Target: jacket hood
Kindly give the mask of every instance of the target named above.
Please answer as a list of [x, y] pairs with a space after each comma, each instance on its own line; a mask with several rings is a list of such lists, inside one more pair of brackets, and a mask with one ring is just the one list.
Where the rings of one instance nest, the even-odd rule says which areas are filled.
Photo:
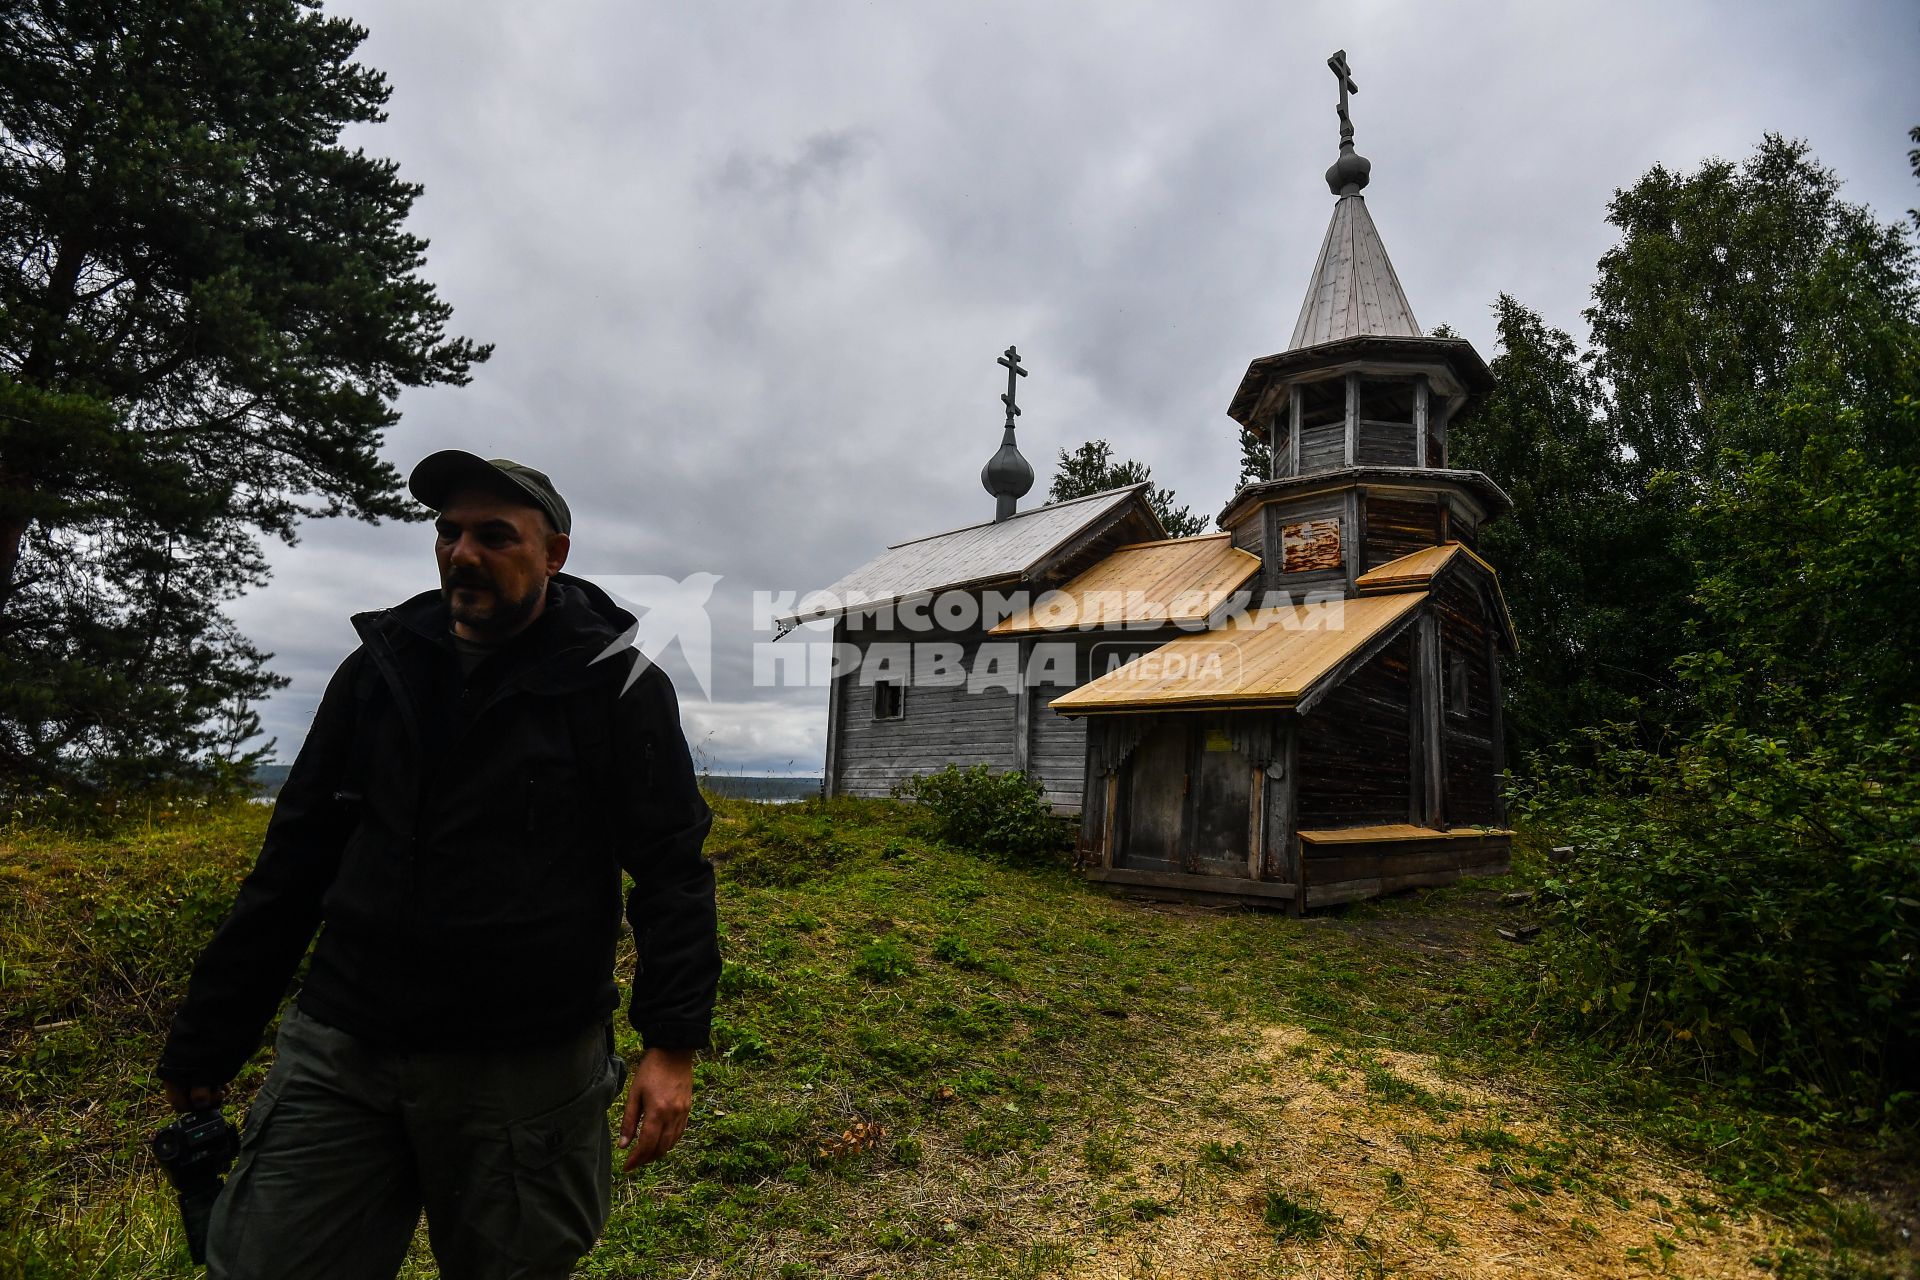
[[[628, 646], [638, 630], [638, 620], [596, 584], [562, 572], [550, 578], [546, 605], [540, 617], [525, 631], [507, 643], [525, 648], [522, 669], [537, 669], [551, 681], [554, 677], [577, 676], [601, 657]], [[354, 615], [351, 621], [363, 641], [395, 644], [405, 632], [442, 648], [449, 648], [450, 618], [440, 590], [424, 591], [392, 608]], [[577, 659], [561, 663], [563, 656]]]

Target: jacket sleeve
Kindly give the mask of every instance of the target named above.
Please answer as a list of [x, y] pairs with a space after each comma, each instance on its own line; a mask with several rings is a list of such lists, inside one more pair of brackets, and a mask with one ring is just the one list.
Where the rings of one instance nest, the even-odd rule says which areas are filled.
[[704, 1048], [708, 1040], [720, 969], [713, 865], [701, 853], [713, 817], [698, 788], [671, 681], [656, 667], [649, 665], [620, 700], [620, 759], [625, 792], [621, 828], [615, 832], [620, 862], [633, 881], [626, 908], [638, 952], [628, 1016], [647, 1047]]
[[264, 1028], [275, 1013], [321, 920], [323, 896], [335, 877], [353, 822], [335, 796], [342, 786], [354, 728], [354, 683], [365, 652], [359, 649], [336, 671], [277, 800], [256, 864], [243, 881], [232, 909], [194, 964], [185, 1001], [174, 1016], [156, 1073], [162, 1079], [189, 1085], [221, 1085], [231, 1079], [259, 1045]]

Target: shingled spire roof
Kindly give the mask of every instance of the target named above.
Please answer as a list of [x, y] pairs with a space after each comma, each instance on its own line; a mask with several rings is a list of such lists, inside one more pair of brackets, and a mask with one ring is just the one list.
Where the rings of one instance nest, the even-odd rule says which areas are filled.
[[1297, 349], [1364, 335], [1419, 338], [1423, 336], [1361, 194], [1352, 194], [1339, 197], [1288, 349]]
[[1360, 336], [1423, 337], [1361, 195], [1370, 178], [1371, 163], [1356, 153], [1348, 102], [1349, 93], [1358, 92], [1343, 49], [1327, 61], [1339, 84], [1340, 155], [1325, 176], [1337, 202], [1289, 348], [1298, 349]]

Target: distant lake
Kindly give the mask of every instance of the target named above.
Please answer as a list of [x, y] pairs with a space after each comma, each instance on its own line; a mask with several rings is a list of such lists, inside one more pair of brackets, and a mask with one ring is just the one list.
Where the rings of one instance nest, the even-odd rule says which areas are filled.
[[711, 774], [701, 778], [702, 785], [713, 794], [726, 797], [781, 803], [819, 797], [823, 779], [815, 777], [769, 777]]

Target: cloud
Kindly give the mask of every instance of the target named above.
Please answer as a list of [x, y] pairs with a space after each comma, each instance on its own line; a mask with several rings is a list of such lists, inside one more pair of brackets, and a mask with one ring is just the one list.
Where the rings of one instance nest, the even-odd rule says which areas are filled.
[[[714, 575], [712, 700], [668, 651], [690, 733], [732, 768], [819, 768], [825, 743], [824, 690], [759, 690], [752, 684], [752, 591], [817, 589], [892, 543], [990, 516], [977, 473], [1000, 439], [1001, 350], [1016, 342], [1027, 365], [1019, 437], [1044, 495], [1058, 450], [1104, 436], [1197, 511], [1218, 511], [1238, 474], [1236, 433], [1224, 410], [1248, 362], [1285, 346], [1331, 206], [1322, 175], [1338, 140], [1327, 54], [1344, 46], [1362, 90], [1352, 104], [1359, 149], [1375, 163], [1368, 204], [1421, 322], [1450, 322], [1491, 357], [1491, 301], [1504, 289], [1578, 334], [1594, 262], [1609, 244], [1605, 201], [1656, 162], [1686, 168], [1708, 155], [1744, 156], [1768, 129], [1801, 136], [1889, 220], [1914, 203], [1903, 131], [1920, 118], [1911, 9], [1898, 3], [1665, 5], [1133, 3], [669, 6], [351, 0], [337, 6], [371, 30], [361, 55], [393, 82], [391, 120], [353, 137], [426, 187], [412, 225], [431, 240], [426, 272], [454, 307], [457, 330], [499, 347], [468, 388], [409, 393], [382, 453], [401, 468], [444, 445], [522, 458], [552, 473], [577, 513], [573, 569], [587, 575]], [[270, 548], [276, 579], [235, 613], [294, 682], [265, 708], [283, 756], [297, 746], [326, 677], [353, 643], [346, 617], [434, 585], [424, 527], [314, 524], [296, 548]]]

